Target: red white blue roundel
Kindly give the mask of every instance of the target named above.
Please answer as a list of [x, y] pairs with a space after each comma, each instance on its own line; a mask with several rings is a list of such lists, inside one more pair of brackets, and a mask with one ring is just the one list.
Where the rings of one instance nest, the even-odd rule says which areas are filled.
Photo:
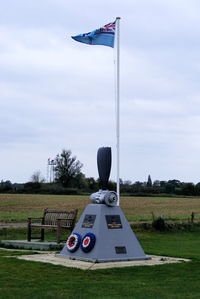
[[74, 252], [79, 248], [81, 241], [81, 235], [77, 233], [74, 233], [70, 235], [67, 240], [66, 244], [68, 251], [73, 252]]
[[86, 253], [90, 252], [93, 248], [95, 244], [96, 240], [96, 238], [94, 234], [92, 233], [88, 233], [83, 237], [81, 245], [81, 249]]

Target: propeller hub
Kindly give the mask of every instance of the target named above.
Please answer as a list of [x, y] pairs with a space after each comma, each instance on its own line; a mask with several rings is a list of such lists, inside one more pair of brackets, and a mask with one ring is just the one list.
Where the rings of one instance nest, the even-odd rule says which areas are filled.
[[108, 206], [112, 207], [117, 205], [117, 199], [118, 201], [117, 193], [115, 191], [103, 190], [99, 190], [99, 191], [90, 195], [90, 201], [91, 199], [92, 203], [99, 204], [106, 204]]

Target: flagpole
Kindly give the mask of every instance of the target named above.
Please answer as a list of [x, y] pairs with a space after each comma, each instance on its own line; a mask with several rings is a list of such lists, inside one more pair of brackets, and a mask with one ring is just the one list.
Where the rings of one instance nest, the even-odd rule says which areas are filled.
[[117, 45], [116, 49], [117, 49], [116, 69], [116, 136], [117, 142], [116, 146], [117, 150], [117, 189], [118, 201], [117, 205], [119, 206], [120, 202], [120, 17], [116, 17], [116, 21], [117, 37]]

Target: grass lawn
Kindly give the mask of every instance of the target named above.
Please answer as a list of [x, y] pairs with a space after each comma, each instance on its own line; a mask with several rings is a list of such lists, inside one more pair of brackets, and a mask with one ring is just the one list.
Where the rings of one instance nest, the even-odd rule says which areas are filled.
[[173, 264], [157, 266], [149, 266], [120, 268], [101, 270], [87, 271], [36, 262], [18, 260], [12, 257], [4, 257], [24, 253], [20, 251], [0, 251], [0, 298], [102, 298], [200, 298], [200, 285], [199, 281], [200, 277], [200, 236], [199, 232], [176, 232], [171, 233], [141, 232], [136, 233], [139, 238], [144, 249], [147, 254], [157, 254], [189, 258], [193, 259], [190, 263]]

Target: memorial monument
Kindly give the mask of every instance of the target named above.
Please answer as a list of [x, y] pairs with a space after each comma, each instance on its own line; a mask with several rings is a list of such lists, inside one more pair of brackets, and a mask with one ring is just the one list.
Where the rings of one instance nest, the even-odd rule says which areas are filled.
[[118, 201], [117, 192], [108, 190], [108, 183], [111, 167], [111, 147], [103, 147], [98, 149], [97, 158], [97, 163], [101, 188], [98, 192], [91, 194], [90, 198], [92, 203], [87, 205], [72, 233], [68, 238], [66, 243], [59, 256], [67, 257], [73, 259], [95, 262], [108, 262], [115, 261], [138, 260], [145, 260], [150, 258], [145, 254], [139, 242], [124, 215], [120, 207], [117, 205]]

